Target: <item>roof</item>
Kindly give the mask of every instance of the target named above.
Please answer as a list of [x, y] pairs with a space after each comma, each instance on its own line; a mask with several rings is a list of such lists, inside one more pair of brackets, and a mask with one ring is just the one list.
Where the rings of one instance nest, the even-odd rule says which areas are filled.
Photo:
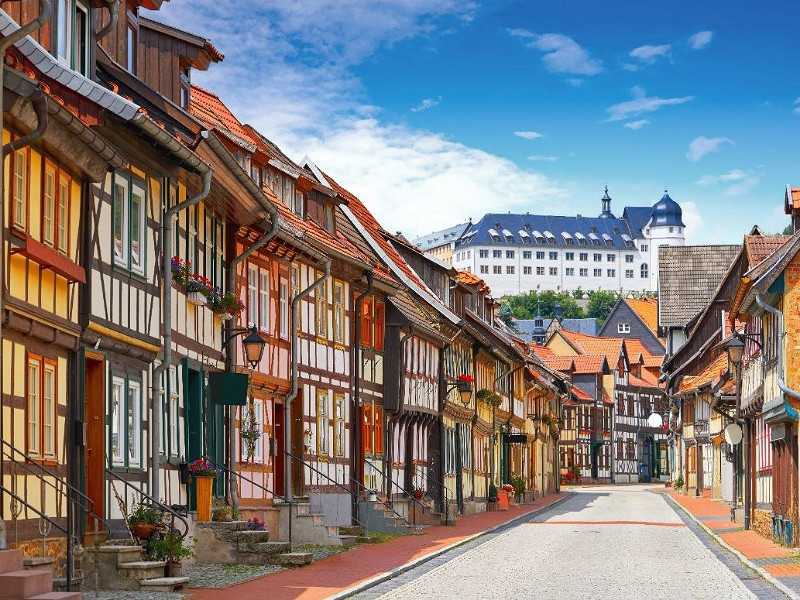
[[703, 310], [717, 289], [722, 279], [741, 250], [741, 245], [705, 245], [701, 246], [659, 246], [659, 284], [658, 323], [660, 327], [684, 327]]
[[572, 394], [577, 400], [584, 401], [592, 401], [595, 399], [590, 395], [577, 386], [573, 385], [572, 388]]
[[652, 212], [653, 218], [651, 222], [651, 227], [672, 226], [684, 227], [685, 226], [682, 220], [682, 210], [679, 204], [672, 199], [665, 190], [663, 197], [652, 207]]
[[641, 299], [625, 298], [623, 300], [654, 334], [658, 336], [657, 330], [658, 328], [658, 299], [650, 297], [639, 298]]
[[[193, 45], [207, 52], [209, 59], [214, 62], [220, 62], [224, 59], [224, 55], [218, 51], [216, 47], [207, 39], [197, 35], [175, 27], [138, 15], [139, 25], [171, 36], [175, 38]], [[193, 68], [203, 68], [203, 64], [193, 64]]]
[[486, 284], [484, 280], [469, 271], [459, 270], [456, 277], [459, 282], [470, 286], [476, 286], [480, 292], [485, 292], [488, 296], [491, 292], [490, 288]]
[[610, 371], [606, 356], [602, 355], [579, 355], [578, 356], [568, 357], [574, 362], [575, 372], [577, 374], [603, 373], [607, 375]]
[[575, 368], [574, 359], [576, 357], [568, 356], [552, 356], [539, 357], [550, 368], [563, 372], [567, 372], [571, 371]]
[[[595, 335], [598, 331], [596, 318], [568, 319], [564, 318], [559, 325], [563, 329], [589, 335]], [[522, 338], [531, 342], [536, 319], [515, 319], [514, 324]], [[547, 331], [552, 323], [553, 319], [543, 319], [543, 328]]]
[[678, 391], [682, 393], [695, 391], [713, 383], [721, 377], [727, 369], [728, 359], [726, 352], [721, 352], [698, 376], [684, 376], [681, 381]]
[[761, 262], [784, 244], [788, 240], [793, 236], [787, 235], [747, 235], [744, 239], [744, 244], [747, 255], [748, 264], [751, 269]]
[[785, 214], [791, 214], [795, 210], [800, 209], [800, 188], [794, 188], [787, 185], [786, 189], [785, 198]]
[[487, 213], [480, 221], [470, 226], [456, 242], [456, 246], [489, 245], [494, 244], [533, 247], [580, 247], [582, 238], [588, 248], [597, 247], [623, 249], [628, 248], [635, 249], [631, 241], [624, 239], [623, 235], [633, 238], [637, 237], [626, 220], [608, 217], [554, 216], [500, 213]]
[[609, 364], [616, 365], [623, 348], [624, 338], [617, 338], [590, 336], [565, 330], [558, 331], [576, 351], [583, 355], [602, 355], [608, 360]]
[[250, 152], [255, 151], [255, 144], [251, 141], [248, 133], [240, 122], [220, 99], [218, 95], [196, 85], [191, 85], [191, 92], [190, 113], [211, 128], [220, 133], [237, 145]]
[[649, 222], [652, 216], [652, 207], [625, 207], [621, 218], [627, 221], [634, 237], [638, 238], [643, 237], [642, 231]]
[[466, 223], [461, 223], [457, 225], [419, 237], [413, 240], [412, 243], [424, 251], [449, 243], [455, 242], [472, 222]]
[[625, 338], [625, 343], [631, 363], [636, 361], [640, 355], [642, 359], [644, 368], [660, 366], [663, 359], [663, 355], [653, 355], [640, 340], [633, 338]]

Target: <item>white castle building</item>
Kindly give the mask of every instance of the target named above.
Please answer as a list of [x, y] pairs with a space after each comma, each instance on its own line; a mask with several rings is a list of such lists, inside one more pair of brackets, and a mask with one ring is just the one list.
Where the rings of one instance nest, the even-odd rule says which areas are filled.
[[[658, 248], [663, 245], [684, 245], [685, 241], [681, 207], [666, 193], [651, 207], [626, 207], [619, 219], [611, 211], [611, 200], [606, 189], [602, 199], [602, 213], [597, 217], [489, 213], [476, 223], [470, 223], [453, 245], [453, 266], [476, 274], [486, 281], [495, 297], [537, 290], [570, 291], [579, 290], [637, 291], [652, 292], [658, 289]], [[413, 241], [425, 251], [432, 251], [441, 237], [434, 233]]]

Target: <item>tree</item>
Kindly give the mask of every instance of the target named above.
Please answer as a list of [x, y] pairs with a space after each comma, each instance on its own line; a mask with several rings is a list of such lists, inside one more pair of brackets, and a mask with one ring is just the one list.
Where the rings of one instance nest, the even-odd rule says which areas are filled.
[[498, 318], [506, 324], [512, 331], [516, 332], [517, 328], [513, 321], [513, 313], [511, 307], [507, 302], [503, 302], [500, 307], [498, 311]]
[[618, 293], [599, 290], [589, 292], [588, 316], [597, 319], [599, 327], [603, 325], [618, 299]]
[[539, 293], [534, 291], [507, 297], [503, 300], [503, 305], [507, 305], [516, 319], [534, 319], [540, 309], [543, 318], [555, 318], [555, 303], [561, 302], [563, 318], [585, 318], [585, 313], [572, 296], [567, 293], [547, 290]]
[[792, 235], [794, 232], [793, 226], [794, 225], [790, 224], [786, 226], [782, 232], [783, 235]]

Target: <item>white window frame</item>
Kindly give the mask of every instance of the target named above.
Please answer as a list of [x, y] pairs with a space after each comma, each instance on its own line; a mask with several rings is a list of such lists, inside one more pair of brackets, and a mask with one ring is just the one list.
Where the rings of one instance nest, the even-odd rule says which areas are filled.
[[620, 333], [630, 333], [630, 323], [619, 322], [617, 326], [617, 332]]
[[318, 454], [328, 456], [330, 451], [330, 414], [328, 408], [328, 390], [318, 389], [316, 395], [316, 413], [317, 429], [316, 433], [317, 451]]
[[288, 339], [289, 335], [289, 282], [281, 276], [279, 285], [280, 297], [280, 337], [283, 339]]
[[258, 316], [259, 329], [263, 331], [269, 331], [269, 313], [270, 291], [269, 286], [270, 274], [268, 270], [264, 269], [259, 269], [258, 285], [259, 303], [259, 318]]
[[258, 266], [252, 263], [248, 263], [247, 268], [247, 291], [248, 295], [247, 312], [247, 320], [249, 325], [258, 325], [259, 320], [258, 309]]
[[333, 328], [334, 342], [340, 344], [345, 344], [345, 321], [344, 298], [344, 285], [342, 282], [334, 281], [333, 286]]

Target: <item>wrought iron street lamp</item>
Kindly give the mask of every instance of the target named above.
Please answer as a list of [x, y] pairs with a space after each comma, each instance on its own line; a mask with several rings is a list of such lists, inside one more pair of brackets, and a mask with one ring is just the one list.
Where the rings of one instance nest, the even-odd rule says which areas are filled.
[[462, 403], [466, 406], [469, 404], [472, 396], [472, 380], [464, 378], [459, 378], [455, 383], [447, 385], [446, 392], [448, 392], [453, 389], [457, 389]]
[[231, 334], [225, 343], [225, 347], [234, 338], [249, 332], [249, 334], [242, 340], [242, 344], [245, 358], [251, 369], [255, 369], [262, 359], [266, 344], [266, 340], [258, 333], [257, 327], [254, 325], [249, 328], [232, 329], [229, 333]]

